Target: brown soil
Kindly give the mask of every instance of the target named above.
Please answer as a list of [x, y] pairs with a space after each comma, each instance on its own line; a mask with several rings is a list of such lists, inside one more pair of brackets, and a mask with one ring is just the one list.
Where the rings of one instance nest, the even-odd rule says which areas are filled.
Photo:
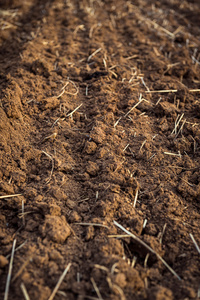
[[[0, 214], [0, 295], [3, 300], [13, 242], [17, 240], [8, 299], [24, 299], [21, 283], [23, 283], [31, 300], [48, 300], [66, 266], [71, 265], [56, 294], [54, 299], [123, 299], [166, 299], [197, 299], [200, 295], [199, 281], [200, 275], [200, 265], [198, 249], [192, 239], [200, 246], [199, 226], [200, 222], [200, 79], [200, 0], [137, 1], [113, 0], [26, 0], [1, 1], [0, 22]], [[125, 235], [123, 228], [134, 234], [159, 254], [176, 273], [172, 273], [159, 258], [137, 240]], [[149, 91], [170, 90], [166, 92], [149, 93]], [[1, 197], [15, 194], [21, 195], [9, 198]]]

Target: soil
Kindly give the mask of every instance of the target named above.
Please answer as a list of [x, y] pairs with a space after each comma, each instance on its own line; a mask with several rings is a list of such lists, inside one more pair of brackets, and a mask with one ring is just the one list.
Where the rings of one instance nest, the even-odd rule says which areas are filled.
[[[196, 299], [200, 297], [200, 264], [198, 248], [200, 244], [199, 228], [200, 222], [200, 37], [200, 0], [163, 0], [159, 1], [139, 0], [134, 1], [116, 0], [26, 0], [1, 1], [0, 18], [0, 210], [0, 295], [3, 300], [6, 285], [12, 248], [16, 240], [11, 280], [7, 299], [29, 299], [33, 300], [62, 299], [110, 299], [114, 300], [147, 299], [153, 300]], [[67, 266], [68, 270], [55, 294], [51, 294]], [[130, 236], [125, 229], [135, 235]]]

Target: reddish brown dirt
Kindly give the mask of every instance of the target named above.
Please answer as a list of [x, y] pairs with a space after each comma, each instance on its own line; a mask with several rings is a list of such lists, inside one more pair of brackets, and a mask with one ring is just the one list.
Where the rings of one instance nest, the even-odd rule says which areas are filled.
[[[196, 299], [200, 296], [200, 269], [199, 254], [191, 238], [191, 233], [200, 247], [199, 225], [200, 207], [200, 91], [200, 5], [198, 0], [188, 1], [171, 0], [167, 1], [79, 0], [31, 0], [23, 1], [1, 1], [0, 21], [0, 196], [22, 194], [11, 198], [0, 198], [0, 295], [3, 300], [9, 266], [10, 256], [14, 240], [19, 248], [15, 251], [8, 299], [25, 299], [20, 284], [24, 284], [31, 300], [48, 300], [66, 266], [72, 264], [56, 294], [54, 299], [123, 299], [149, 299], [153, 300]], [[157, 252], [178, 275], [181, 281], [154, 255], [133, 238], [126, 237], [115, 221], [131, 232]], [[176, 90], [172, 92], [148, 93], [149, 90]]]

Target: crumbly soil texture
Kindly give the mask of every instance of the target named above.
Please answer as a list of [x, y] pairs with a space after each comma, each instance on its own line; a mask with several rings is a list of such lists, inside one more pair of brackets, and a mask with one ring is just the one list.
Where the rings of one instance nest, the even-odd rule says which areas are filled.
[[0, 245], [0, 299], [17, 299], [46, 300], [58, 299], [143, 300], [199, 299], [200, 294], [200, 141], [200, 4], [198, 0], [171, 0], [167, 1], [131, 0], [26, 0], [1, 1], [0, 14]]

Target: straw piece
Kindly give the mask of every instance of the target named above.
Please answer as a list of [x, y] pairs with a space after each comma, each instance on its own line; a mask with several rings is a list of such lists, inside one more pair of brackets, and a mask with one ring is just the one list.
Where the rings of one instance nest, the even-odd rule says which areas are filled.
[[[145, 91], [145, 93], [171, 93], [169, 92], [175, 93], [179, 91], [176, 89], [170, 89], [172, 90], [169, 89], [167, 90], [157, 90], [149, 91]], [[193, 92], [200, 92], [200, 89], [189, 89], [188, 91], [192, 93]]]
[[145, 247], [147, 249], [152, 253], [156, 255], [158, 259], [162, 260], [161, 261], [169, 270], [177, 279], [181, 280], [181, 279], [177, 273], [171, 268], [163, 258], [148, 245], [143, 241], [140, 239], [135, 235], [127, 230], [121, 225], [118, 222], [114, 221], [114, 225], [115, 225], [128, 234], [135, 240]]
[[197, 243], [192, 234], [189, 234], [198, 252], [200, 255], [200, 249]]
[[4, 199], [9, 198], [23, 195], [21, 194], [12, 194], [14, 195], [10, 195], [0, 196], [0, 199], [3, 199], [6, 198]]
[[94, 288], [99, 300], [103, 300], [103, 299], [99, 290], [99, 289], [96, 284], [95, 280], [92, 278], [91, 277], [91, 281], [92, 283]]
[[30, 300], [30, 298], [27, 291], [25, 286], [24, 283], [20, 283], [22, 284], [20, 286], [23, 293], [24, 297], [26, 300]]
[[73, 224], [79, 225], [88, 226], [92, 226], [103, 227], [109, 229], [109, 227], [105, 225], [96, 223], [75, 223]]
[[11, 278], [13, 263], [15, 249], [16, 243], [16, 238], [13, 242], [12, 252], [11, 253], [11, 257], [10, 261], [8, 274], [7, 277], [6, 285], [5, 289], [4, 300], [7, 300], [8, 298], [9, 289]]
[[53, 299], [55, 296], [64, 278], [69, 270], [71, 266], [71, 263], [69, 263], [60, 277], [52, 293], [48, 299], [49, 300], [53, 300]]

